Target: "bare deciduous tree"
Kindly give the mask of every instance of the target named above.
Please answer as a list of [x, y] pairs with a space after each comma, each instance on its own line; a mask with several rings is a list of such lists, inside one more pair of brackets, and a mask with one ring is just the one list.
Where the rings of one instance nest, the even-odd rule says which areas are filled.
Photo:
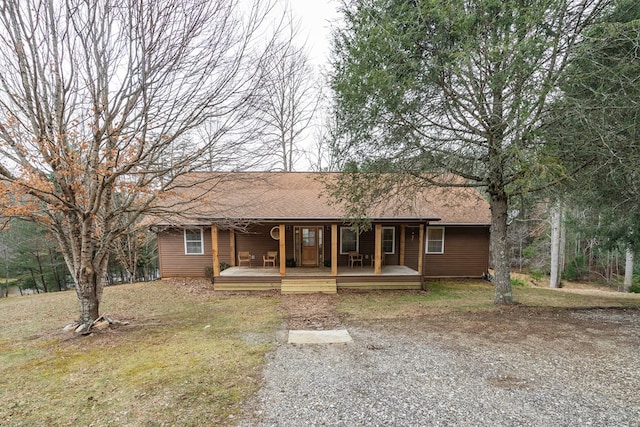
[[285, 171], [292, 171], [295, 163], [302, 155], [303, 151], [299, 146], [301, 140], [312, 121], [318, 106], [320, 98], [320, 87], [317, 83], [313, 68], [305, 51], [305, 45], [296, 46], [296, 39], [299, 31], [289, 11], [287, 26], [290, 30], [287, 38], [280, 41], [277, 46], [278, 54], [271, 56], [266, 80], [261, 93], [261, 102], [259, 114], [264, 123], [264, 133], [263, 137], [266, 141], [266, 147], [277, 154], [277, 167]]
[[[21, 216], [46, 225], [55, 236], [76, 286], [81, 324], [90, 324], [98, 315], [108, 257], [114, 240], [141, 216], [151, 210], [160, 191], [170, 190], [175, 178], [191, 170], [204, 168], [214, 152], [227, 153], [235, 151], [252, 138], [251, 132], [238, 132], [239, 125], [248, 122], [271, 43], [265, 41], [265, 27], [270, 5], [255, 0], [249, 9], [239, 7], [235, 0], [162, 0], [150, 2], [135, 0], [7, 0], [0, 5], [0, 203], [6, 215]], [[206, 122], [211, 128], [207, 140], [199, 139], [196, 130]], [[251, 49], [261, 45], [260, 53]]]

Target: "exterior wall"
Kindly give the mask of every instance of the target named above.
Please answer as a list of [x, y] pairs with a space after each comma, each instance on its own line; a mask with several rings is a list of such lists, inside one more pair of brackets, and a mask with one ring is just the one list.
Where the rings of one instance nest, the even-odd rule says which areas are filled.
[[[245, 232], [235, 232], [236, 246], [236, 253], [243, 251], [247, 251], [251, 253], [252, 257], [252, 266], [262, 266], [263, 264], [262, 256], [267, 254], [268, 251], [279, 251], [279, 241], [272, 238], [270, 234], [271, 229], [277, 225], [273, 224], [267, 225], [256, 225], [252, 226]], [[290, 248], [287, 248], [287, 258], [289, 252]], [[290, 234], [287, 230], [285, 234]]]
[[220, 264], [224, 264], [231, 265], [231, 256], [230, 249], [231, 251], [230, 236], [230, 230], [218, 230], [218, 255]]
[[[363, 266], [371, 265], [375, 250], [375, 226], [372, 226], [372, 229], [364, 232], [359, 236], [359, 252], [364, 255], [364, 259]], [[395, 227], [395, 250], [393, 254], [383, 254], [385, 265], [399, 265], [400, 243], [400, 237], [401, 229], [400, 224], [385, 224], [385, 227]], [[348, 265], [348, 254], [339, 254], [338, 266], [344, 266]], [[417, 251], [416, 249], [415, 267], [411, 267], [417, 270]], [[330, 246], [329, 247], [326, 259], [330, 259]], [[330, 239], [330, 232], [327, 232], [327, 238]], [[410, 266], [406, 261], [406, 255], [405, 258], [405, 265]], [[339, 236], [338, 237], [338, 245], [340, 245]], [[338, 228], [338, 234], [340, 231], [340, 225]], [[325, 247], [325, 254], [327, 250]], [[330, 240], [328, 240], [329, 244], [330, 245]]]
[[158, 233], [158, 252], [160, 272], [161, 278], [178, 277], [205, 277], [205, 268], [212, 265], [211, 227], [203, 227], [204, 249], [204, 254], [200, 255], [189, 254], [185, 254], [184, 233], [183, 229], [174, 229], [168, 230]]
[[[424, 276], [429, 277], [480, 277], [488, 271], [489, 255], [489, 226], [450, 226], [445, 228], [444, 254], [424, 254]], [[182, 229], [173, 229], [158, 233], [158, 246], [160, 273], [162, 278], [175, 277], [205, 277], [205, 268], [212, 266], [212, 252], [211, 231], [210, 227], [203, 227], [204, 255], [186, 255], [184, 247], [184, 235]], [[249, 251], [254, 257], [252, 265], [256, 267], [262, 267], [262, 257], [268, 251], [279, 251], [278, 241], [270, 237], [270, 230], [276, 224], [254, 225], [246, 232], [235, 232], [235, 251]], [[419, 253], [419, 228], [412, 226], [405, 226], [405, 265], [417, 270]], [[231, 258], [230, 231], [220, 229], [218, 233], [219, 238], [218, 245], [220, 262], [230, 264]], [[374, 230], [361, 234], [359, 244], [360, 252], [367, 257], [363, 264], [367, 266], [372, 262], [370, 258], [374, 251]], [[399, 264], [401, 226], [396, 224], [395, 241], [395, 253], [385, 255], [385, 265], [395, 265]], [[286, 224], [286, 259], [294, 258], [293, 232], [295, 224]], [[331, 233], [324, 223], [323, 233], [324, 259], [329, 260], [331, 256]], [[341, 267], [348, 265], [348, 255], [339, 255], [338, 263]], [[313, 224], [319, 226], [323, 224]]]
[[406, 226], [405, 229], [405, 266], [409, 267], [415, 270], [418, 270], [418, 264], [420, 247], [419, 232], [419, 227], [415, 226]]
[[445, 227], [444, 248], [444, 254], [425, 254], [424, 273], [425, 277], [481, 277], [483, 273], [488, 272], [489, 254], [489, 227], [458, 227], [451, 226]]

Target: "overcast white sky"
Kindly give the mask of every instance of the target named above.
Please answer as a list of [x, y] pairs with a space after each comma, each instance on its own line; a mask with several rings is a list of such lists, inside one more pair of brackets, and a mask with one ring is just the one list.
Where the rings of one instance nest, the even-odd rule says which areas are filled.
[[[337, 11], [338, 3], [336, 0], [288, 0], [295, 17], [299, 18], [301, 23], [301, 36], [308, 36], [307, 46], [311, 61], [316, 65], [323, 65], [327, 63], [329, 52], [330, 54], [330, 22], [335, 21], [339, 15]], [[282, 0], [285, 5], [287, 0]]]

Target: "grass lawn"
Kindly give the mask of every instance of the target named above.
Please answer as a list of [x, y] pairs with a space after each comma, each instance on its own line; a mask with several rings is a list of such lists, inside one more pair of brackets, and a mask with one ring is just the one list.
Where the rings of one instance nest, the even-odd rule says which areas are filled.
[[[276, 293], [257, 293], [227, 294], [215, 293], [201, 284], [163, 281], [105, 288], [101, 312], [113, 318], [131, 323], [84, 337], [60, 331], [77, 316], [75, 292], [53, 293], [0, 299], [0, 426], [32, 426], [91, 425], [95, 426], [220, 425], [235, 424], [248, 398], [259, 389], [265, 354], [275, 346], [275, 331], [284, 319], [280, 295]], [[337, 310], [345, 320], [376, 320], [430, 316], [462, 310], [500, 310], [493, 305], [493, 286], [485, 282], [442, 282], [428, 283], [428, 291], [377, 291], [357, 292], [343, 291], [332, 297]], [[515, 299], [523, 305], [540, 307], [640, 307], [640, 295], [605, 293], [581, 293], [524, 286], [514, 288]]]
[[274, 346], [273, 332], [282, 320], [276, 295], [221, 297], [201, 287], [180, 287], [167, 281], [110, 287], [105, 289], [101, 313], [132, 324], [83, 337], [61, 332], [61, 328], [77, 316], [75, 292], [53, 293], [0, 299], [0, 425], [19, 426], [88, 425], [100, 426], [145, 425], [216, 425], [228, 423], [240, 412], [243, 400], [259, 388], [264, 354]]
[[[348, 319], [369, 321], [373, 320], [414, 317], [432, 315], [444, 312], [463, 310], [498, 310], [502, 308], [493, 304], [494, 294], [494, 285], [485, 281], [434, 281], [426, 283], [427, 291], [388, 292], [384, 291], [355, 292], [343, 294], [338, 304], [338, 311]], [[640, 294], [629, 294], [594, 291], [592, 286], [585, 289], [572, 288], [570, 283], [566, 288], [557, 289], [529, 286], [513, 286], [513, 291], [515, 302], [526, 306], [551, 308], [640, 307]]]

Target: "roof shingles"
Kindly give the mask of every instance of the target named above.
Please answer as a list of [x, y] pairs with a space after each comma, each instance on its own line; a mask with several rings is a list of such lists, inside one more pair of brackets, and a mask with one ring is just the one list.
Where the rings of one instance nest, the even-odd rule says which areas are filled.
[[[204, 173], [187, 174], [176, 181], [177, 187], [172, 193], [163, 199], [162, 204], [183, 204], [181, 220], [173, 219], [173, 223], [193, 223], [187, 219], [209, 220], [213, 222], [231, 219], [244, 221], [257, 220], [345, 220], [345, 210], [338, 204], [331, 202], [325, 188], [325, 180], [333, 180], [338, 174], [303, 172], [258, 172]], [[420, 188], [413, 197], [411, 206], [389, 203], [368, 210], [369, 217], [374, 220], [391, 220], [395, 219], [428, 221], [438, 221], [445, 224], [490, 224], [489, 205], [474, 188], [449, 189], [433, 187]]]

